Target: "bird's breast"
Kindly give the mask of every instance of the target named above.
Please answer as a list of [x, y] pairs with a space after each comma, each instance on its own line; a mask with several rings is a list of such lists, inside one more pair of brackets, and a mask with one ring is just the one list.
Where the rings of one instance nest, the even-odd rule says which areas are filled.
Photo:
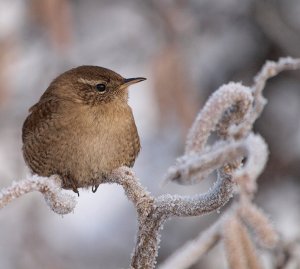
[[82, 110], [80, 114], [69, 123], [77, 126], [70, 126], [72, 131], [71, 137], [73, 146], [74, 156], [80, 159], [84, 167], [89, 167], [90, 170], [97, 174], [99, 171], [108, 172], [122, 165], [130, 165], [134, 160], [139, 151], [139, 139], [131, 110], [129, 106], [124, 106], [116, 109], [110, 108], [94, 108], [86, 110]]

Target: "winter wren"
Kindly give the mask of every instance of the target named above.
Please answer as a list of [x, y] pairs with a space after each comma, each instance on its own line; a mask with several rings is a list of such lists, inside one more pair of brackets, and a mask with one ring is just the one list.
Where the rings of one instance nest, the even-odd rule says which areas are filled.
[[49, 176], [56, 174], [62, 178], [62, 188], [71, 189], [78, 194], [77, 188], [93, 186], [91, 190], [95, 191], [105, 176], [114, 169], [123, 166], [132, 167], [140, 150], [140, 142], [132, 111], [128, 103], [128, 86], [146, 79], [141, 77], [125, 79], [120, 75], [108, 69], [96, 66], [80, 66], [64, 73], [53, 80], [38, 102], [29, 109], [30, 113], [23, 125], [22, 135], [24, 160], [33, 172], [41, 176]]

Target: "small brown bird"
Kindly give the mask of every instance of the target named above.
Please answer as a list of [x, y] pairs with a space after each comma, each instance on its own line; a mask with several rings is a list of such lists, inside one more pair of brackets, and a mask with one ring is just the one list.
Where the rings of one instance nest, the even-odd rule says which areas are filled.
[[50, 176], [57, 173], [62, 179], [62, 188], [71, 189], [78, 194], [78, 188], [92, 186], [93, 193], [97, 190], [102, 178], [114, 169], [123, 166], [132, 167], [140, 150], [140, 142], [132, 111], [128, 103], [128, 86], [146, 79], [141, 77], [125, 79], [120, 75], [108, 69], [96, 66], [80, 66], [64, 73], [54, 79], [37, 103], [29, 109], [30, 113], [23, 125], [22, 135], [24, 160], [33, 172], [41, 176]]

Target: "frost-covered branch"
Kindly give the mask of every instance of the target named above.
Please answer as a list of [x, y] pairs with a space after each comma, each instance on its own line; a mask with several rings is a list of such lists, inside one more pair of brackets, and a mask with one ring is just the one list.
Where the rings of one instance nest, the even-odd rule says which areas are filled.
[[221, 167], [225, 164], [236, 160], [247, 154], [248, 147], [244, 141], [238, 142], [233, 141], [232, 143], [219, 143], [213, 147], [207, 152], [200, 155], [195, 153], [188, 154], [181, 157], [176, 160], [176, 164], [170, 167], [165, 177], [165, 182], [172, 181], [181, 184], [193, 184], [198, 182], [204, 179], [215, 170]]
[[245, 224], [246, 222], [249, 227], [251, 227], [255, 234], [256, 234], [256, 238], [262, 247], [269, 248], [273, 248], [277, 244], [279, 239], [278, 235], [270, 221], [263, 211], [253, 204], [248, 201], [243, 201], [237, 209], [238, 214]]
[[254, 269], [260, 269], [262, 268], [260, 263], [256, 256], [256, 251], [248, 231], [244, 225], [240, 221], [237, 216], [233, 215], [224, 223], [223, 233], [225, 250], [229, 266], [229, 268], [234, 269], [245, 269], [249, 268]]
[[163, 214], [167, 217], [178, 216], [178, 217], [195, 216], [199, 216], [213, 211], [221, 207], [228, 202], [228, 200], [232, 197], [233, 187], [233, 183], [230, 175], [219, 169], [218, 174], [218, 180], [214, 185], [207, 193], [198, 195], [190, 196], [169, 195], [169, 194], [160, 196], [156, 199], [157, 205], [157, 210]]
[[44, 197], [47, 203], [51, 209], [55, 212], [59, 214], [67, 214], [73, 211], [76, 205], [76, 201], [74, 196], [61, 191], [61, 185], [59, 179], [55, 176], [48, 178], [41, 177], [35, 176], [30, 177], [32, 178], [27, 179], [17, 182], [15, 182], [9, 187], [0, 191], [0, 209], [4, 207], [14, 200], [22, 196], [27, 193], [31, 192], [36, 191], [40, 192]]
[[[216, 240], [223, 240], [227, 248], [227, 253], [231, 253], [233, 249], [242, 243], [238, 240], [244, 239], [246, 250], [240, 249], [227, 258], [231, 268], [237, 268], [244, 265], [242, 260], [235, 258], [245, 255], [251, 256], [250, 261], [259, 264], [259, 262], [255, 257], [255, 252], [252, 252], [253, 247], [246, 228], [240, 219], [241, 219], [256, 232], [259, 241], [264, 242], [264, 246], [272, 247], [277, 243], [278, 236], [267, 217], [250, 202], [250, 197], [256, 190], [256, 180], [262, 171], [266, 163], [268, 152], [267, 147], [263, 139], [258, 135], [250, 134], [245, 140], [228, 144], [228, 148], [219, 155], [223, 158], [223, 154], [229, 153], [230, 156], [233, 153], [234, 158], [245, 156], [247, 159], [246, 163], [239, 169], [234, 171], [232, 177], [240, 186], [241, 202], [235, 202], [227, 212], [211, 227], [205, 231], [195, 240], [189, 242], [179, 249], [169, 258], [165, 261], [160, 269], [166, 269], [171, 268], [182, 269], [187, 268], [194, 263], [211, 248], [217, 243]], [[232, 237], [233, 229], [226, 227], [230, 224], [235, 225], [239, 227], [240, 233], [235, 233], [235, 237]], [[228, 162], [233, 161], [233, 159], [227, 159], [224, 157], [223, 161]], [[228, 224], [228, 220], [233, 218], [235, 216], [233, 220]], [[190, 169], [187, 165], [184, 169]], [[174, 259], [177, 262], [175, 267]], [[224, 165], [223, 162], [218, 165]], [[231, 237], [233, 241], [229, 241]]]
[[264, 65], [260, 71], [255, 77], [254, 81], [255, 81], [254, 85], [252, 87], [254, 94], [254, 98], [257, 99], [259, 95], [260, 97], [262, 94], [262, 92], [265, 87], [267, 80], [279, 74], [280, 72], [288, 70], [295, 70], [300, 69], [300, 59], [297, 59], [289, 57], [284, 57], [286, 58], [280, 58], [277, 62], [273, 61], [267, 61]]
[[231, 180], [231, 176], [220, 170], [218, 180], [212, 188], [205, 194], [190, 196], [168, 195], [163, 195], [156, 198], [152, 197], [140, 184], [138, 180], [130, 169], [125, 167], [121, 167], [108, 176], [105, 182], [119, 184], [123, 187], [126, 194], [130, 201], [132, 201], [137, 210], [139, 227], [137, 241], [132, 260], [131, 268], [154, 268], [156, 256], [157, 256], [159, 239], [159, 231], [166, 220], [171, 217], [176, 216], [197, 216], [211, 212], [221, 207], [229, 200], [232, 195], [232, 188], [233, 184]]
[[243, 123], [237, 127], [235, 131], [235, 135], [237, 138], [245, 136], [252, 128], [254, 123], [261, 114], [265, 105], [266, 105], [267, 101], [262, 94], [266, 84], [267, 80], [279, 74], [280, 72], [288, 70], [295, 70], [300, 69], [300, 59], [296, 59], [289, 57], [281, 58], [277, 62], [271, 61], [267, 61], [264, 65], [260, 71], [255, 77], [253, 86], [251, 87], [251, 91], [254, 99], [253, 106], [251, 113], [247, 114]]
[[209, 99], [206, 103], [204, 107], [198, 115], [188, 135], [185, 152], [187, 153], [198, 152], [202, 152], [206, 144], [208, 138], [211, 133], [216, 130], [217, 124], [221, 122], [224, 113], [234, 105], [239, 104], [240, 110], [240, 119], [246, 113], [247, 113], [253, 100], [251, 93], [250, 88], [244, 86], [239, 83], [230, 83], [219, 88]]
[[[267, 160], [268, 152], [266, 144], [262, 138], [258, 135], [251, 134], [244, 140], [235, 141], [224, 143], [217, 143], [206, 152], [200, 155], [195, 153], [189, 154], [177, 159], [176, 164], [170, 167], [166, 176], [166, 181], [174, 181], [181, 184], [193, 184], [205, 178], [215, 170], [229, 163], [235, 162], [243, 158], [247, 158], [246, 166], [236, 172], [236, 178], [241, 179], [241, 181], [245, 182], [249, 181], [254, 182], [257, 177], [262, 171]], [[240, 178], [248, 176], [252, 178], [252, 180], [245, 180]]]
[[[260, 136], [251, 134], [254, 122], [260, 115], [266, 103], [262, 93], [267, 80], [282, 71], [300, 69], [300, 59], [288, 58], [281, 58], [278, 62], [267, 62], [255, 78], [255, 82], [251, 89], [240, 85], [231, 83], [222, 87], [212, 96], [198, 116], [191, 130], [189, 138], [197, 136], [199, 140], [195, 143], [188, 140], [186, 148], [186, 155], [178, 159], [176, 164], [168, 170], [167, 180], [177, 182], [181, 184], [192, 184], [203, 179], [213, 171], [220, 167], [226, 168], [225, 162], [229, 163], [229, 167], [233, 169], [232, 180], [238, 183], [239, 189], [238, 198], [221, 218], [211, 227], [201, 233], [198, 238], [187, 243], [180, 248], [163, 263], [160, 269], [181, 269], [188, 268], [213, 247], [218, 241], [222, 240], [230, 268], [262, 268], [253, 243], [250, 234], [254, 233], [259, 244], [265, 248], [274, 248], [279, 241], [278, 234], [263, 211], [253, 204], [252, 200], [257, 188], [256, 180], [263, 170], [267, 160], [268, 152], [267, 145]], [[212, 131], [216, 131], [223, 141], [217, 141], [213, 146], [205, 148], [208, 137]], [[243, 110], [236, 104], [244, 98], [248, 99], [243, 103], [247, 107]], [[222, 92], [237, 99], [232, 100], [222, 99]], [[237, 95], [231, 92], [232, 86], [236, 87]], [[243, 165], [241, 157], [247, 161]], [[203, 152], [199, 155], [196, 154], [194, 149], [198, 152]], [[197, 130], [197, 134], [191, 132]]]
[[154, 196], [153, 198], [140, 183], [138, 179], [130, 168], [126, 167], [122, 167], [115, 170], [109, 175], [108, 175], [103, 183], [114, 183], [118, 184], [122, 186], [128, 199], [132, 202], [137, 210], [139, 217], [143, 217], [148, 215], [153, 206], [154, 200]]

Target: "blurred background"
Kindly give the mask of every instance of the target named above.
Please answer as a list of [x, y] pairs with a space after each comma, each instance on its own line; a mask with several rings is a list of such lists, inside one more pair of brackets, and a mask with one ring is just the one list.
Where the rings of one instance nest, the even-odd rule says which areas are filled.
[[[125, 77], [145, 76], [149, 80], [130, 88], [130, 99], [141, 139], [142, 149], [134, 168], [143, 185], [155, 195], [166, 193], [193, 194], [206, 191], [212, 183], [213, 178], [191, 187], [170, 184], [162, 188], [160, 184], [166, 170], [183, 151], [185, 136], [193, 120], [209, 95], [221, 85], [232, 80], [251, 85], [255, 75], [267, 59], [276, 60], [282, 56], [300, 57], [300, 0], [155, 0], [110, 0], [0, 0], [0, 187], [10, 186], [13, 180], [20, 180], [29, 174], [22, 157], [21, 132], [23, 122], [28, 113], [28, 108], [36, 102], [52, 80], [63, 71], [82, 64], [103, 66], [112, 69]], [[66, 269], [127, 268], [134, 243], [136, 228], [135, 211], [131, 203], [127, 201], [121, 187], [114, 185], [102, 185], [94, 195], [90, 190], [81, 190], [75, 213], [62, 217], [50, 211], [39, 193], [30, 193], [0, 211], [0, 268], [10, 269], [25, 268]], [[300, 238], [300, 71], [283, 73], [269, 82], [264, 93], [269, 102], [254, 130], [264, 136], [270, 148], [270, 157], [265, 173], [259, 178], [259, 190], [256, 201], [270, 216], [285, 240], [290, 241]], [[208, 216], [170, 220], [164, 227], [158, 262], [162, 261], [177, 248], [210, 225], [220, 215], [216, 213]], [[192, 268], [224, 268], [224, 256], [220, 245]]]

